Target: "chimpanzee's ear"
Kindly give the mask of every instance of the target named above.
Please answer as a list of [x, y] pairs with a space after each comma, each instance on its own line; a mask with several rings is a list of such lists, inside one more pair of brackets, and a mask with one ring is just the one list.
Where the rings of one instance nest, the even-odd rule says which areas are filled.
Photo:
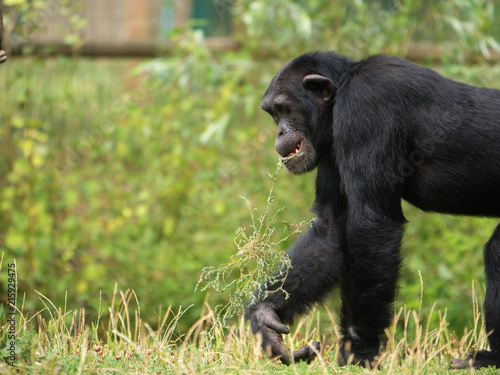
[[311, 74], [303, 77], [303, 83], [305, 87], [309, 90], [313, 91], [316, 95], [326, 102], [332, 99], [335, 93], [335, 88], [332, 81], [328, 78], [320, 75], [315, 74]]

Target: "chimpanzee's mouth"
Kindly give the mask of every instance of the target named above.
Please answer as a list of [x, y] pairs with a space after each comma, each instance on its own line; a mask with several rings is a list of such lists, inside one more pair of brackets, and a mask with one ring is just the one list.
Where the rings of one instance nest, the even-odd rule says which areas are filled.
[[302, 154], [302, 141], [299, 141], [296, 145], [293, 151], [292, 151], [288, 154], [287, 155], [282, 157], [281, 160], [283, 163], [289, 160]]

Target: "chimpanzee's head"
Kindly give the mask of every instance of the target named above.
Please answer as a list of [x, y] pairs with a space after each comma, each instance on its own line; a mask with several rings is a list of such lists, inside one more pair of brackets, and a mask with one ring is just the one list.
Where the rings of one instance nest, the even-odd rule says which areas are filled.
[[293, 60], [284, 66], [273, 79], [262, 99], [261, 108], [270, 114], [277, 125], [277, 134], [275, 142], [275, 147], [287, 169], [294, 174], [300, 174], [313, 170], [325, 154], [331, 151], [332, 143], [332, 121], [334, 97], [336, 89], [333, 80], [327, 77], [328, 72], [322, 73], [318, 70], [323, 70], [315, 64], [310, 63], [307, 54]]

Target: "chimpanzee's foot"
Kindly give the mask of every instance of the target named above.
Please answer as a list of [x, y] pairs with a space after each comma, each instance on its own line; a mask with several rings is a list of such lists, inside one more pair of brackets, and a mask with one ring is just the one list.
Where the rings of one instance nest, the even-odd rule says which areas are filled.
[[350, 341], [344, 341], [341, 345], [339, 351], [338, 358], [338, 362], [340, 366], [345, 366], [349, 364], [360, 366], [364, 368], [371, 369], [380, 369], [379, 365], [379, 361], [376, 353], [369, 353], [367, 351], [363, 354], [356, 352], [352, 349]]
[[0, 64], [6, 61], [7, 59], [6, 52], [2, 50], [0, 50]]
[[463, 359], [454, 359], [450, 362], [449, 369], [466, 369], [472, 367], [476, 369], [488, 367], [495, 367], [500, 368], [500, 353], [484, 350], [482, 350], [477, 352], [469, 354], [467, 358]]
[[294, 362], [304, 361], [308, 363], [309, 363], [316, 358], [317, 354], [320, 350], [320, 343], [318, 342], [314, 342], [310, 345], [308, 345], [304, 346], [297, 350], [293, 352], [293, 358]]
[[[317, 357], [317, 353], [320, 351], [320, 342], [313, 342], [309, 345], [306, 345], [297, 350], [290, 353], [275, 357], [273, 358], [279, 359], [282, 363], [286, 365], [290, 365], [291, 363], [296, 362], [304, 361], [309, 364], [311, 362]], [[270, 355], [267, 356], [271, 357]]]

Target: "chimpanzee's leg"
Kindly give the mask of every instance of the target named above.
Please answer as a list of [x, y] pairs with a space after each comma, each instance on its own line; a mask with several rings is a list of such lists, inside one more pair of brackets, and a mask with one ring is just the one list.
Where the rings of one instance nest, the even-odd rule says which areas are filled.
[[[486, 278], [487, 288], [486, 293], [484, 311], [485, 309], [486, 330], [490, 334], [488, 338], [491, 350], [495, 356], [495, 364], [497, 367], [500, 363], [500, 225], [499, 225], [486, 245], [484, 252], [484, 258]], [[479, 353], [475, 360], [478, 361]]]
[[491, 351], [483, 350], [471, 354], [467, 359], [456, 359], [450, 362], [450, 368], [461, 369], [471, 367], [480, 368], [489, 366], [500, 367], [500, 225], [499, 225], [486, 245], [484, 251], [484, 258], [486, 282], [486, 294], [484, 306], [485, 319], [486, 329], [489, 335], [488, 339]]
[[376, 358], [379, 353], [381, 338], [392, 319], [392, 307], [396, 294], [396, 286], [398, 278], [400, 265], [400, 245], [403, 227], [403, 222], [399, 220], [391, 220], [374, 214], [369, 218], [350, 225], [348, 237], [348, 252], [344, 263], [345, 267], [341, 283], [342, 310], [341, 327], [343, 338], [339, 352], [339, 364], [344, 365], [350, 363], [369, 368], [379, 367]]

